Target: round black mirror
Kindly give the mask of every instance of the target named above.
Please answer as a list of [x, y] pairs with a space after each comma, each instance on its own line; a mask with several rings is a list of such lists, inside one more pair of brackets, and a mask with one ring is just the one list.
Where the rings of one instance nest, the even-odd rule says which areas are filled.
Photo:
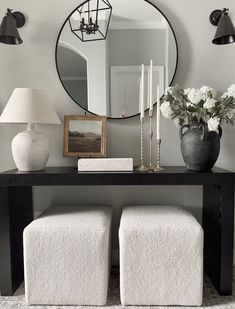
[[154, 5], [150, 2], [145, 0], [90, 0], [84, 2], [71, 13], [62, 26], [56, 43], [56, 64], [59, 77], [65, 90], [74, 101], [85, 110], [93, 114], [106, 116], [110, 118], [127, 118], [139, 114], [139, 91], [140, 65], [145, 64], [145, 91], [147, 103], [147, 90], [148, 68], [151, 59], [153, 63], [153, 100], [156, 101], [158, 85], [160, 89], [160, 95], [164, 94], [164, 89], [172, 83], [176, 71], [178, 60], [178, 51], [176, 38], [173, 29], [165, 15]]

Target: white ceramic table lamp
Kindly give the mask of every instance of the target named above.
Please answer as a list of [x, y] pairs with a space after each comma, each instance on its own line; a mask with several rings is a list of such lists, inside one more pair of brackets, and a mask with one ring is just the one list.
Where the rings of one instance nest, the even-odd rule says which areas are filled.
[[12, 142], [12, 153], [14, 161], [19, 171], [30, 171], [43, 170], [45, 167], [49, 157], [50, 149], [50, 142], [46, 136], [36, 131], [35, 124], [61, 124], [61, 123], [49, 100], [45, 91], [44, 90], [25, 88], [16, 88], [13, 92], [0, 118], [0, 123], [27, 123], [28, 127], [27, 130], [20, 133], [15, 136]]

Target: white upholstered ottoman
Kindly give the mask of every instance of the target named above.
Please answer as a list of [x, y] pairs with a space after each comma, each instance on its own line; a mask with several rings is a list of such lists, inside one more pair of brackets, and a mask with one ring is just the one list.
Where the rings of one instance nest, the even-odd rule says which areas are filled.
[[24, 254], [25, 286], [26, 300], [27, 304], [68, 305], [93, 305], [98, 306], [105, 305], [107, 297], [110, 264], [109, 266], [110, 254], [110, 235], [112, 210], [108, 207], [52, 207], [44, 212], [41, 216], [24, 229]]
[[121, 301], [123, 305], [171, 305], [194, 306], [201, 305], [202, 301], [203, 275], [203, 231], [201, 226], [191, 214], [181, 208], [164, 206], [131, 206], [124, 208], [122, 215], [119, 232], [120, 250], [120, 283]]

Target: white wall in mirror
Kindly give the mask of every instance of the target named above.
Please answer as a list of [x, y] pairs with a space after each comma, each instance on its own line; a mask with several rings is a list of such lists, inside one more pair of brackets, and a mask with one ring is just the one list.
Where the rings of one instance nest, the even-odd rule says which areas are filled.
[[61, 70], [63, 72], [63, 76], [61, 78], [66, 88], [78, 98], [78, 104], [87, 110], [88, 95], [87, 90], [87, 60], [78, 54], [78, 51], [68, 43], [63, 43], [61, 40], [60, 44], [60, 48], [58, 50], [58, 58], [64, 59], [68, 58], [72, 61], [66, 61], [60, 62]]
[[[148, 67], [152, 58], [154, 66], [164, 66], [164, 86], [168, 86], [174, 76], [177, 60], [177, 48], [175, 38], [172, 30], [167, 20], [154, 6], [143, 0], [109, 0], [113, 8], [107, 39], [102, 41], [82, 42], [70, 29], [69, 22], [76, 23], [78, 29], [80, 24], [80, 16], [77, 10], [72, 14], [62, 30], [58, 41], [57, 58], [58, 72], [62, 81], [63, 85], [74, 101], [87, 110], [95, 114], [107, 116], [113, 118], [123, 117], [123, 110], [125, 110], [124, 117], [129, 117], [139, 113], [139, 101], [136, 95], [136, 88], [131, 99], [129, 108], [125, 108], [122, 101], [118, 101], [117, 96], [112, 93], [111, 84], [111, 70], [113, 66], [122, 67], [139, 66], [143, 64]], [[74, 72], [75, 66], [79, 70], [79, 66], [73, 65], [74, 58], [60, 52], [61, 44], [68, 44], [77, 51], [78, 57], [82, 57], [87, 60], [87, 82], [86, 86], [87, 96], [82, 93], [78, 93], [79, 86], [74, 90], [74, 81], [69, 82], [68, 79], [64, 82], [64, 63], [73, 70], [73, 74], [80, 75]], [[107, 14], [99, 14], [99, 24], [107, 23]], [[156, 91], [154, 91], [153, 101], [156, 102]], [[114, 109], [112, 98], [115, 96], [115, 107]], [[139, 78], [136, 74], [136, 79], [135, 84], [137, 84]], [[153, 88], [157, 89], [156, 79]], [[161, 94], [163, 94], [163, 86], [159, 85], [162, 90]], [[87, 101], [83, 102], [86, 97]]]
[[[86, 81], [87, 97], [87, 102], [83, 102], [79, 93], [70, 91], [74, 89], [68, 88], [68, 83], [63, 84], [72, 97], [76, 98], [77, 103], [86, 109], [92, 111], [96, 114], [101, 115], [107, 115], [107, 105], [106, 82], [107, 79], [106, 74], [107, 70], [106, 69], [106, 41], [104, 40], [95, 42], [95, 47], [92, 41], [84, 43], [77, 38], [71, 31], [68, 23], [66, 23], [61, 34], [59, 44], [57, 51], [57, 62], [59, 71], [62, 72], [60, 76], [63, 82], [66, 76], [81, 76], [80, 68], [78, 67], [77, 63], [81, 63], [81, 58], [87, 62], [86, 75], [83, 80]], [[65, 47], [70, 50], [71, 50], [76, 54], [71, 58], [69, 53], [65, 54], [61, 53], [61, 47]], [[82, 75], [83, 74], [85, 70], [83, 70]], [[78, 102], [82, 101], [81, 104]]]

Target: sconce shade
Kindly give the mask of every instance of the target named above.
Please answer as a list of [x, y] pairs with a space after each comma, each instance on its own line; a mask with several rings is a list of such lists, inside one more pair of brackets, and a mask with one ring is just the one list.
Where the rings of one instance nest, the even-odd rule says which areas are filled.
[[213, 44], [220, 45], [229, 44], [235, 42], [235, 29], [233, 23], [230, 18], [230, 17], [227, 12], [223, 12], [219, 21], [216, 33], [214, 38], [212, 41]]
[[43, 124], [62, 124], [58, 117], [52, 106], [49, 102], [49, 98], [44, 90], [37, 89], [23, 88], [16, 88], [13, 92], [5, 108], [0, 117], [0, 123], [20, 123]]
[[0, 42], [5, 44], [16, 45], [23, 43], [23, 41], [21, 38], [17, 29], [17, 27], [21, 27], [23, 26], [25, 22], [25, 18], [23, 14], [19, 12], [12, 13], [8, 8], [8, 11], [6, 15], [3, 19], [0, 28]]

